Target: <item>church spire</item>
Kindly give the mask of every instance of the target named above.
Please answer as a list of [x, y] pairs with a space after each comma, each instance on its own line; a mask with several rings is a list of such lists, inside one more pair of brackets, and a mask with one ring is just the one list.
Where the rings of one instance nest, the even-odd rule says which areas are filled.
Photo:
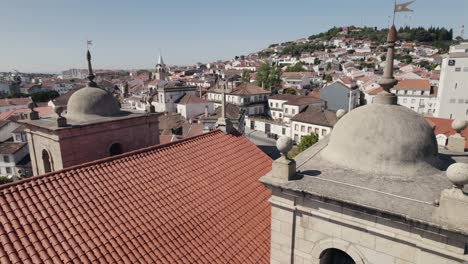
[[161, 52], [160, 53], [158, 59], [158, 65], [164, 65], [164, 63], [163, 58]]

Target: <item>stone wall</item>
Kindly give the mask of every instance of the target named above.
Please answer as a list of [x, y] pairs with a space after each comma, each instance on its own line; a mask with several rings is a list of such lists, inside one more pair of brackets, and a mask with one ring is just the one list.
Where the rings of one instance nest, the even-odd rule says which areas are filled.
[[47, 133], [44, 129], [31, 128], [26, 130], [27, 134], [28, 145], [33, 173], [35, 175], [45, 174], [44, 164], [42, 158], [42, 154], [45, 150], [49, 155], [51, 159], [52, 169], [54, 171], [59, 170], [63, 168], [62, 161], [60, 144], [58, 142], [58, 136], [56, 135]]
[[309, 263], [320, 263], [321, 254], [328, 249], [334, 248], [345, 252], [357, 263], [376, 263], [380, 264], [415, 263], [425, 264], [460, 263], [468, 260], [468, 255], [465, 255], [465, 246], [468, 241], [468, 237], [422, 224], [408, 223], [401, 222], [397, 217], [382, 216], [369, 212], [364, 212], [360, 209], [349, 205], [335, 203], [330, 201], [324, 202], [317, 198], [294, 193], [285, 193], [273, 187], [273, 194], [270, 200], [272, 205], [271, 240], [271, 264], [294, 263], [298, 264]]
[[159, 129], [157, 115], [151, 115], [128, 119], [118, 120], [54, 131], [48, 131], [44, 129], [31, 129], [28, 133], [28, 138], [30, 153], [34, 153], [31, 158], [34, 174], [36, 175], [44, 173], [44, 168], [42, 160], [42, 151], [46, 150], [52, 158], [53, 164], [53, 171], [95, 160], [105, 158], [110, 156], [109, 149], [112, 144], [117, 143], [122, 146], [122, 151], [126, 152], [143, 148], [159, 144]]

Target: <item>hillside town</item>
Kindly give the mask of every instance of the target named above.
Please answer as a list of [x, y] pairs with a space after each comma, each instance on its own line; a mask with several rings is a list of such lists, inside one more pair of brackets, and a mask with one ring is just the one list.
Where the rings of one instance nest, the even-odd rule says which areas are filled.
[[[386, 56], [386, 48], [374, 37], [366, 39], [364, 32], [389, 32], [384, 30], [352, 27], [331, 28], [327, 33], [280, 44], [273, 44], [268, 48], [253, 54], [238, 56], [230, 60], [201, 63], [191, 66], [169, 66], [160, 53], [153, 69], [129, 71], [119, 70], [95, 70], [97, 85], [113, 94], [121, 104], [122, 109], [145, 112], [150, 104], [160, 113], [165, 113], [160, 118], [160, 143], [167, 143], [194, 136], [216, 129], [216, 120], [221, 116], [222, 96], [226, 97], [226, 114], [239, 132], [256, 136], [263, 140], [276, 139], [282, 136], [291, 137], [297, 145], [305, 135], [316, 134], [320, 140], [329, 134], [336, 122], [336, 112], [341, 109], [347, 112], [364, 105], [372, 104], [376, 95], [384, 90], [377, 81], [382, 77]], [[399, 40], [396, 44], [394, 65], [397, 84], [391, 91], [399, 96], [398, 103], [424, 116], [437, 132], [436, 137], [439, 146], [447, 146], [449, 137], [456, 133], [450, 126], [450, 120], [460, 119], [466, 120], [468, 116], [468, 94], [456, 87], [467, 81], [468, 63], [466, 56], [468, 44], [444, 29], [430, 29], [426, 32], [444, 33], [451, 39], [455, 39], [455, 43], [445, 52], [427, 43]], [[28, 109], [29, 102], [33, 101], [42, 117], [54, 115], [54, 108], [63, 107], [66, 114], [69, 97], [87, 85], [87, 70], [71, 69], [58, 74], [26, 74], [18, 71], [0, 74], [0, 118], [3, 123], [1, 134], [3, 140], [2, 155], [9, 157], [0, 168], [0, 174], [9, 178], [19, 178], [33, 175], [26, 140], [15, 140], [25, 137], [22, 124], [17, 122]], [[316, 51], [296, 51], [308, 48]], [[408, 29], [401, 28], [402, 35]], [[269, 156], [278, 156], [277, 152]]]
[[[468, 43], [461, 34], [442, 28], [391, 27], [384, 29], [350, 26], [334, 27], [326, 32], [289, 42], [274, 44], [258, 52], [189, 66], [175, 66], [161, 54], [154, 54], [154, 67], [150, 69], [97, 69], [92, 46], [88, 45], [82, 69], [69, 69], [58, 74], [13, 72], [0, 72], [0, 223], [0, 263], [308, 263], [332, 264], [377, 263], [466, 263], [468, 259], [468, 128]], [[408, 3], [394, 7], [407, 8]]]

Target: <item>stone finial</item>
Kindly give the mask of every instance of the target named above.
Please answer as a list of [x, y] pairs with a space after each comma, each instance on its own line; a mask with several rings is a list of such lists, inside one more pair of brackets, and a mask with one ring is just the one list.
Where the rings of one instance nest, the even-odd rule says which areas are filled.
[[288, 152], [292, 149], [293, 145], [293, 141], [290, 137], [282, 136], [277, 140], [276, 145], [281, 154], [281, 157], [274, 161], [272, 165], [272, 177], [276, 178], [282, 181], [289, 181], [298, 179], [298, 176], [296, 172], [296, 161], [287, 157]]
[[459, 134], [467, 127], [467, 122], [464, 120], [454, 120], [451, 125], [454, 130]]
[[30, 110], [30, 112], [28, 114], [28, 119], [31, 120], [38, 120], [39, 118], [39, 113], [33, 109], [37, 106], [35, 102], [31, 100], [30, 100], [27, 105]]
[[389, 91], [394, 87], [397, 82], [393, 75], [394, 67], [394, 57], [395, 43], [397, 39], [397, 33], [396, 29], [394, 25], [392, 25], [389, 31], [387, 39], [387, 52], [386, 63], [383, 76], [379, 81], [379, 83], [384, 90], [384, 91], [377, 95], [374, 100], [374, 103], [379, 104], [388, 104], [397, 105], [397, 96]]
[[276, 145], [282, 156], [288, 157], [287, 156], [287, 155], [292, 148], [293, 146], [293, 141], [290, 137], [284, 136], [282, 136], [277, 140]]
[[64, 107], [62, 106], [54, 106], [54, 112], [58, 115], [57, 122], [57, 126], [60, 127], [66, 127], [67, 125], [67, 120], [66, 118], [62, 116], [63, 110], [64, 112]]
[[96, 82], [94, 82], [95, 76], [93, 72], [91, 61], [91, 54], [89, 50], [87, 50], [87, 54], [88, 68], [88, 77], [87, 77], [89, 81], [88, 84], [89, 87], [98, 87]]
[[156, 111], [155, 112], [155, 107], [152, 103], [154, 98], [152, 95], [150, 95], [145, 98], [146, 104], [146, 111], [149, 113], [155, 113]]
[[454, 120], [452, 123], [452, 127], [457, 133], [453, 135], [452, 135], [448, 138], [448, 142], [447, 147], [450, 151], [462, 153], [465, 151], [465, 143], [466, 139], [461, 135], [461, 133], [467, 126], [467, 124], [465, 120]]
[[34, 111], [34, 109], [36, 106], [35, 102], [31, 100], [30, 100], [27, 105], [28, 108], [32, 111]]
[[451, 181], [455, 188], [461, 189], [465, 188], [463, 187], [468, 184], [468, 164], [462, 163], [457, 163], [450, 165], [446, 172], [447, 178]]
[[337, 109], [336, 115], [337, 119], [341, 119], [346, 113], [347, 112], [343, 109], [339, 109], [338, 111]]
[[64, 110], [63, 106], [54, 106], [54, 112], [59, 116], [57, 117], [62, 117], [62, 114]]

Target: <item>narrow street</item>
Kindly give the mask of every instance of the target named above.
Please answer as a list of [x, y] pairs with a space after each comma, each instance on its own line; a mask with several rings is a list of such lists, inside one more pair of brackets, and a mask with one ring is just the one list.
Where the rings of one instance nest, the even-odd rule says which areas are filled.
[[276, 146], [276, 140], [272, 139], [273, 138], [268, 138], [266, 134], [260, 131], [251, 130], [247, 128], [245, 130], [245, 136], [253, 143], [269, 156], [273, 159], [276, 159], [280, 157], [280, 154]]

